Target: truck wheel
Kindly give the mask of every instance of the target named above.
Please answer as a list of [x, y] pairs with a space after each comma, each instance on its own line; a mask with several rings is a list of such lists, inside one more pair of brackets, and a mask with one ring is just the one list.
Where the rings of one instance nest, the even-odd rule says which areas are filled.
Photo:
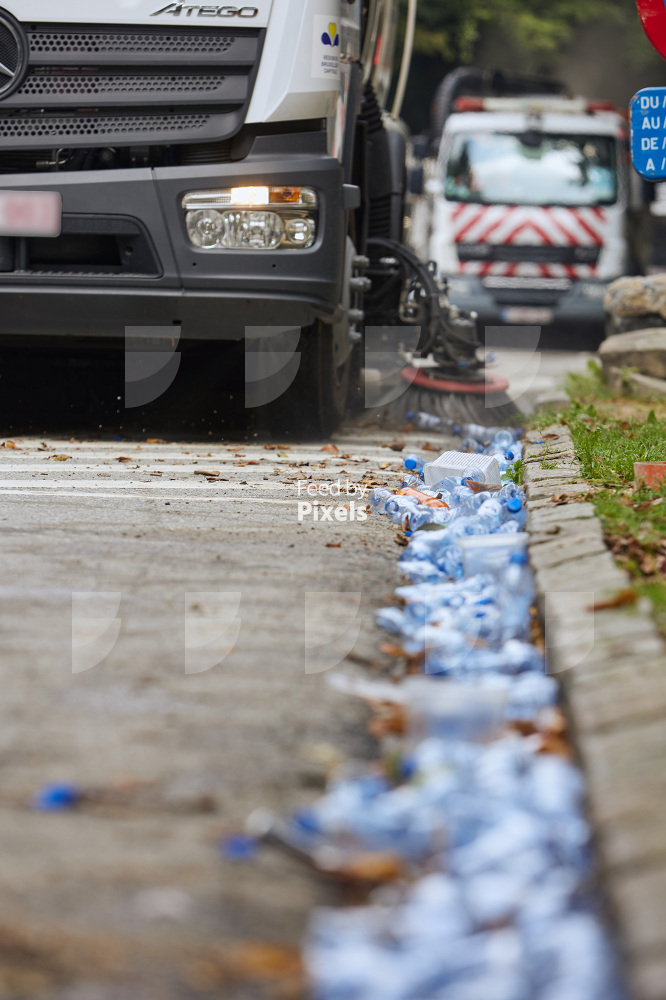
[[340, 335], [340, 327], [320, 320], [302, 330], [298, 348], [300, 359], [298, 372], [289, 388], [275, 401], [257, 410], [257, 427], [261, 432], [295, 437], [327, 437], [335, 431], [346, 415], [352, 362], [348, 331], [345, 344]]

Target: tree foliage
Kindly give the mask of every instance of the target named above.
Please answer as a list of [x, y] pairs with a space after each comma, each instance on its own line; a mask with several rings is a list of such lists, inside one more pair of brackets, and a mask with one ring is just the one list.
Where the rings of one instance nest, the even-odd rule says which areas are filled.
[[586, 22], [603, 19], [625, 24], [630, 31], [639, 28], [635, 6], [626, 0], [420, 0], [416, 40], [416, 51], [424, 55], [437, 56], [447, 62], [472, 62], [479, 42], [485, 32], [497, 25], [516, 44], [534, 68], [547, 67], [571, 38], [577, 26]]

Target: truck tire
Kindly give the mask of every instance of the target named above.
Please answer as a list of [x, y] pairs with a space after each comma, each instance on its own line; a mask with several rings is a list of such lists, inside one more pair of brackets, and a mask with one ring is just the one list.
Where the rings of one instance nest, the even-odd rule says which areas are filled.
[[289, 388], [275, 401], [257, 410], [257, 427], [260, 432], [292, 438], [326, 438], [336, 430], [346, 415], [353, 355], [349, 349], [343, 357], [340, 340], [333, 325], [319, 320], [302, 331], [298, 347], [300, 362], [297, 374]]

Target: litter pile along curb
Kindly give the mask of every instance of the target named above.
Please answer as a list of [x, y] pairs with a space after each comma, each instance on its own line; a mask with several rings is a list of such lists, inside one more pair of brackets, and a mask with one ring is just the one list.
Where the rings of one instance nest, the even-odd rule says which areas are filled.
[[[381, 679], [329, 676], [330, 684], [379, 705], [387, 723], [380, 762], [349, 764], [332, 773], [325, 796], [284, 822], [263, 815], [250, 820], [250, 829], [285, 846], [319, 870], [373, 889], [364, 907], [318, 910], [312, 918], [304, 956], [315, 1000], [573, 1000], [624, 1000], [625, 996], [595, 884], [589, 827], [584, 816], [584, 781], [571, 756], [555, 680], [546, 675], [543, 650], [529, 642], [534, 585], [524, 552], [524, 494], [513, 482], [499, 487], [499, 472], [509, 470], [523, 448], [499, 428], [490, 445], [478, 443], [485, 429], [467, 424], [464, 454], [447, 452], [433, 466], [446, 474], [431, 490], [416, 476], [407, 477], [399, 496], [382, 489], [371, 494], [371, 509], [386, 515], [412, 537], [399, 562], [410, 583], [397, 589], [398, 605], [378, 612], [378, 623], [394, 635], [394, 648], [404, 664]], [[404, 466], [423, 473], [424, 459], [408, 455]]]
[[666, 726], [666, 647], [654, 624], [647, 600], [624, 606], [615, 597], [628, 586], [628, 576], [618, 568], [604, 542], [602, 526], [592, 504], [584, 501], [591, 488], [582, 478], [567, 428], [556, 424], [544, 431], [527, 433], [524, 457], [530, 560], [534, 569], [539, 609], [545, 628], [550, 670], [562, 681], [579, 752], [586, 771], [591, 820], [597, 836], [605, 885], [619, 927], [634, 1000], [666, 1000]]

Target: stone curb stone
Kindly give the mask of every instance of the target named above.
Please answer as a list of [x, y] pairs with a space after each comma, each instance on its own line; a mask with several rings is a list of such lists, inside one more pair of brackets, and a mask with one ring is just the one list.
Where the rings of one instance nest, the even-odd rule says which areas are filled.
[[[550, 673], [561, 677], [575, 737], [586, 773], [591, 820], [598, 838], [605, 886], [618, 927], [628, 971], [632, 1000], [666, 1000], [666, 741], [666, 648], [644, 604], [597, 611], [593, 605], [627, 587], [630, 579], [617, 565], [603, 541], [603, 529], [592, 504], [573, 499], [590, 493], [590, 484], [582, 479], [578, 462], [572, 460], [573, 444], [567, 429], [559, 426], [527, 433], [525, 480], [530, 559], [534, 569], [539, 610], [545, 631]], [[554, 503], [554, 495], [570, 494], [572, 503]], [[540, 463], [556, 463], [556, 469], [543, 470]]]

